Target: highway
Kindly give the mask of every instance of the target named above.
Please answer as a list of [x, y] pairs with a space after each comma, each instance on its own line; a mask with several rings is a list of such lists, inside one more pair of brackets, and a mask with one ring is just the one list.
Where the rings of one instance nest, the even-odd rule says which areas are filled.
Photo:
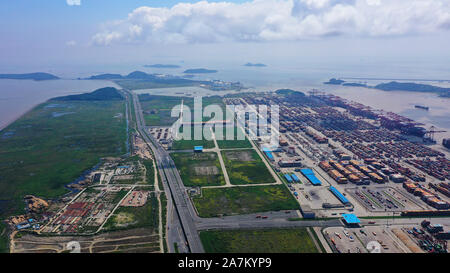
[[[172, 229], [178, 229], [185, 238], [189, 250], [193, 253], [202, 253], [204, 252], [194, 220], [196, 218], [196, 214], [188, 198], [189, 198], [184, 189], [181, 178], [176, 168], [174, 163], [167, 152], [159, 144], [147, 131], [146, 129], [140, 104], [136, 94], [129, 92], [132, 94], [136, 117], [137, 129], [144, 139], [149, 145], [153, 151], [162, 180], [163, 184], [168, 187], [168, 199], [172, 199], [177, 216], [178, 216], [181, 230], [178, 226], [172, 226]], [[178, 243], [179, 248], [184, 248], [183, 244]], [[172, 245], [173, 237], [169, 241], [169, 245]], [[174, 234], [172, 231], [170, 234]]]
[[[140, 103], [136, 94], [129, 92], [132, 96], [135, 110], [137, 127], [139, 132], [153, 151], [164, 188], [167, 195], [168, 228], [167, 233], [169, 252], [174, 252], [174, 244], [177, 243], [177, 250], [182, 253], [203, 253], [204, 250], [199, 237], [198, 231], [202, 230], [225, 229], [273, 228], [316, 227], [333, 227], [344, 226], [340, 219], [307, 220], [303, 219], [296, 221], [289, 220], [289, 218], [299, 218], [298, 211], [287, 211], [267, 212], [255, 214], [240, 215], [210, 218], [200, 218], [197, 214], [195, 209], [188, 195], [173, 161], [167, 152], [149, 132], [145, 125]], [[419, 224], [421, 219], [380, 219], [371, 221], [377, 221], [376, 225], [386, 225]], [[368, 225], [371, 220], [361, 219], [362, 225]], [[258, 216], [268, 217], [264, 219]]]
[[[343, 223], [339, 219], [323, 220], [308, 220], [290, 221], [289, 218], [298, 218], [297, 211], [281, 211], [277, 212], [269, 212], [254, 214], [232, 216], [228, 216], [220, 218], [202, 218], [196, 222], [198, 230], [221, 229], [262, 228], [282, 228], [305, 227], [328, 227], [343, 226]], [[268, 219], [263, 219], [256, 216], [266, 216]]]

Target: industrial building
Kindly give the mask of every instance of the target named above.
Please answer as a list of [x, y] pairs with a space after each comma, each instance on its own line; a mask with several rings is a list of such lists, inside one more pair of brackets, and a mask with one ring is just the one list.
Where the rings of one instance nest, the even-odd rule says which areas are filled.
[[314, 186], [318, 186], [322, 185], [322, 183], [315, 175], [313, 171], [314, 170], [308, 169], [302, 169], [301, 172]]
[[329, 189], [343, 204], [347, 206], [347, 205], [351, 205], [350, 201], [340, 192], [334, 187], [332, 186], [330, 186]]
[[359, 227], [359, 225], [361, 222], [358, 217], [354, 214], [342, 214], [342, 219], [344, 223], [345, 224], [350, 227]]

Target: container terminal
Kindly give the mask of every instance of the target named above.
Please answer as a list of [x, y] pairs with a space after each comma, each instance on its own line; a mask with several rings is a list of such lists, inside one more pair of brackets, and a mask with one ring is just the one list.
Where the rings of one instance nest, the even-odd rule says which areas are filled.
[[[341, 217], [345, 214], [352, 214], [365, 218], [390, 217], [394, 218], [409, 215], [441, 216], [450, 213], [450, 169], [449, 152], [444, 146], [428, 145], [426, 141], [412, 141], [410, 137], [426, 139], [431, 134], [418, 122], [394, 113], [379, 110], [314, 90], [306, 94], [301, 92], [248, 94], [240, 98], [225, 98], [226, 104], [270, 105], [279, 105], [279, 147], [267, 150], [269, 139], [264, 133], [264, 129], [253, 125], [255, 132], [246, 131], [256, 137], [255, 141], [260, 147], [268, 161], [280, 175], [302, 207], [306, 207], [316, 218], [325, 217]], [[434, 235], [414, 233], [412, 228], [420, 228], [412, 225], [388, 230], [378, 229], [374, 226], [366, 230], [363, 226], [358, 236], [364, 233], [378, 234], [387, 232], [408, 244], [416, 246], [415, 252], [439, 252], [447, 248], [440, 236], [445, 237], [448, 232], [448, 226], [437, 239]], [[335, 233], [343, 233], [327, 227], [323, 233], [335, 252], [349, 252], [349, 246], [339, 246]], [[395, 246], [388, 244], [386, 235], [382, 241], [384, 251], [394, 251]], [[349, 244], [354, 244], [356, 235], [346, 236]], [[359, 246], [359, 250], [350, 248], [350, 252], [366, 252]], [[364, 220], [365, 224], [377, 222]], [[406, 248], [410, 253], [414, 250]]]

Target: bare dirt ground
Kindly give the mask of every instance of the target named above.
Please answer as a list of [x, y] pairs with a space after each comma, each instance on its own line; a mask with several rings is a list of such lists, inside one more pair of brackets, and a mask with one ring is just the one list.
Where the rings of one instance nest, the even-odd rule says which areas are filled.
[[244, 161], [248, 162], [251, 161], [255, 161], [252, 156], [252, 151], [226, 151], [225, 154], [228, 159], [233, 160], [240, 161]]
[[206, 166], [202, 167], [194, 167], [194, 172], [195, 170], [196, 175], [215, 175], [219, 174], [219, 171], [217, 167], [215, 166]]
[[134, 143], [133, 143], [136, 148], [136, 152], [135, 153], [140, 157], [144, 159], [152, 159], [152, 155], [151, 154], [150, 149], [147, 144], [148, 143], [145, 143], [141, 137], [137, 136], [135, 136]]
[[39, 236], [28, 234], [24, 234], [19, 238], [15, 238], [12, 242], [13, 246], [10, 252], [19, 253], [55, 253], [70, 252], [67, 245], [70, 242], [74, 241], [79, 243], [81, 248], [81, 253], [94, 253], [117, 252], [146, 253], [160, 252], [160, 238], [159, 234], [151, 232], [145, 229], [134, 229], [130, 230], [110, 232], [93, 236]]

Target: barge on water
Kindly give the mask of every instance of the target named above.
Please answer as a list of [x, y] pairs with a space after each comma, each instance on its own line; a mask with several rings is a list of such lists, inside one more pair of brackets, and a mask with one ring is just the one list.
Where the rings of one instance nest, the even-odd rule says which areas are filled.
[[428, 111], [429, 109], [429, 107], [420, 105], [415, 105], [415, 108], [422, 109]]

